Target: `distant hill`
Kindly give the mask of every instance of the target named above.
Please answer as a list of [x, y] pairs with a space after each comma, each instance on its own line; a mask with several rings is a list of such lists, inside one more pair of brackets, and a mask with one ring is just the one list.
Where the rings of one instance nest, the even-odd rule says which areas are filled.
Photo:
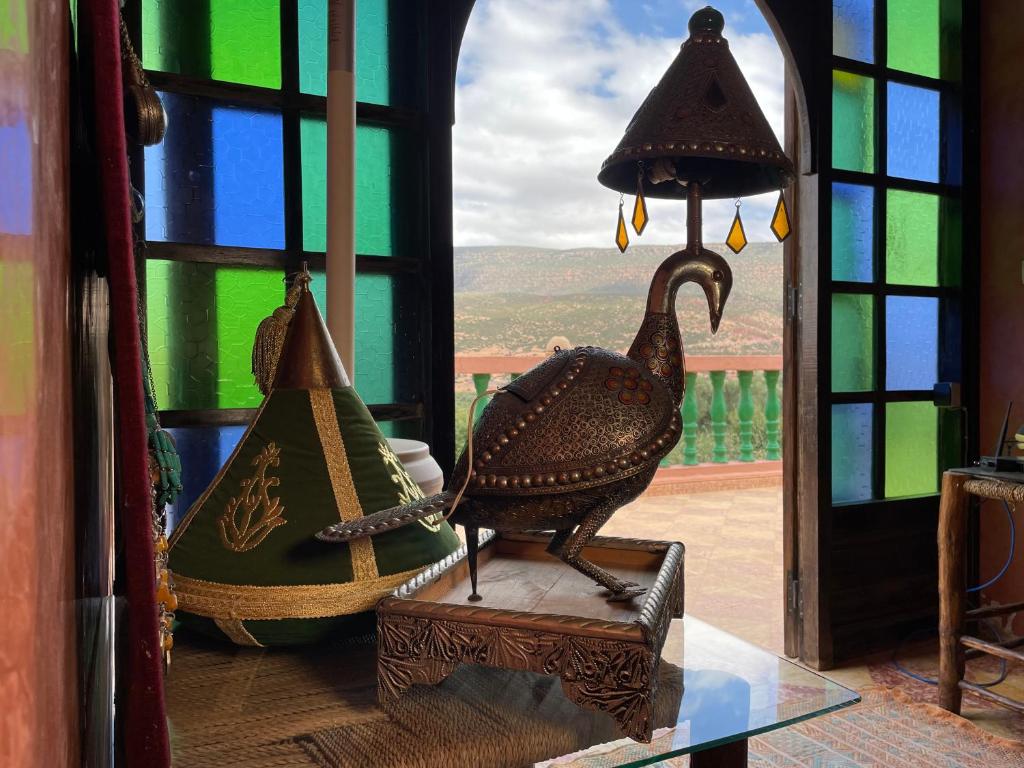
[[[621, 254], [615, 249], [584, 248], [564, 251], [517, 246], [465, 247], [455, 248], [455, 342], [457, 353], [522, 353], [542, 351], [550, 337], [564, 335], [574, 344], [589, 344], [625, 350], [633, 338], [642, 316], [649, 282], [659, 262], [681, 246], [640, 246]], [[737, 256], [721, 244], [706, 246], [726, 257], [733, 269], [734, 284], [718, 335], [710, 335], [706, 302], [699, 288], [688, 284], [680, 291], [677, 308], [685, 348], [688, 354], [781, 354], [783, 295], [782, 245], [774, 243], [752, 243]]]

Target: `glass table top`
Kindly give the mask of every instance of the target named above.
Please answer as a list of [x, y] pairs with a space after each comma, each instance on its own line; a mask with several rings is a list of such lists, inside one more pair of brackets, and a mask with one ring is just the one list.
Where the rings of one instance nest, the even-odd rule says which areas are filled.
[[359, 768], [366, 765], [406, 765], [401, 760], [381, 759], [375, 749], [414, 756], [416, 766], [572, 766], [639, 766], [722, 745], [834, 711], [860, 701], [854, 692], [804, 668], [751, 645], [691, 616], [673, 621], [663, 651], [654, 710], [654, 737], [648, 745], [624, 739], [609, 715], [581, 709], [567, 698], [557, 677], [463, 664], [438, 686], [415, 685], [399, 697], [397, 709], [385, 713], [377, 706], [375, 648], [369, 644], [278, 649], [240, 648], [178, 632], [166, 692], [174, 765], [192, 768], [227, 765]]
[[624, 739], [583, 750], [577, 755], [581, 760], [601, 754], [603, 765], [625, 767], [640, 766], [710, 748], [787, 726], [849, 706], [861, 700], [857, 693], [807, 669], [748, 643], [691, 616], [673, 622], [662, 654], [660, 686], [679, 688], [678, 707], [673, 719], [671, 712], [667, 713], [671, 722], [656, 728], [651, 743], [643, 744]]

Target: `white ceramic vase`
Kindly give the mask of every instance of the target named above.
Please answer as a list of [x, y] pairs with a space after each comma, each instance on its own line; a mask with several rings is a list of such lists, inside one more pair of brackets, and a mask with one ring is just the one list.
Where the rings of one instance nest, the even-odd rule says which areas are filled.
[[428, 445], [421, 441], [398, 438], [386, 438], [389, 444], [413, 480], [420, 488], [427, 497], [440, 492], [443, 488], [443, 473], [438, 463], [430, 454]]

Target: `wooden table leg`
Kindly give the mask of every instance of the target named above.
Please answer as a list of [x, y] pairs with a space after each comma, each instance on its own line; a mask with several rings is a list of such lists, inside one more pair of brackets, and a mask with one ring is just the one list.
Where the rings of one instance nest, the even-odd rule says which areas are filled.
[[739, 740], [698, 752], [690, 753], [690, 768], [743, 768], [747, 767], [748, 745], [748, 739]]
[[939, 636], [940, 644], [939, 706], [956, 714], [960, 713], [962, 694], [959, 683], [963, 677], [965, 668], [964, 650], [959, 640], [964, 630], [966, 593], [965, 582], [966, 516], [968, 505], [968, 496], [963, 489], [967, 476], [946, 472], [943, 476], [938, 529], [938, 559], [940, 610]]

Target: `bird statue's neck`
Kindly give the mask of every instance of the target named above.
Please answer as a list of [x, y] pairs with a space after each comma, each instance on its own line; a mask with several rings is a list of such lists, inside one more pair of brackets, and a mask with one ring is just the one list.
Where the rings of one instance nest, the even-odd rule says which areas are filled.
[[650, 288], [645, 315], [640, 328], [626, 356], [638, 363], [668, 388], [677, 407], [681, 404], [684, 391], [684, 368], [683, 347], [675, 311], [675, 298], [678, 288], [687, 278], [683, 275], [688, 249], [673, 254], [664, 261], [656, 272]]
[[700, 282], [708, 276], [693, 260], [702, 253], [702, 213], [700, 184], [690, 181], [687, 192], [687, 247], [666, 258], [659, 266], [652, 278], [643, 322], [626, 356], [644, 366], [669, 389], [677, 407], [681, 404], [684, 392], [685, 375], [683, 347], [675, 311], [676, 295], [680, 286], [687, 281]]

